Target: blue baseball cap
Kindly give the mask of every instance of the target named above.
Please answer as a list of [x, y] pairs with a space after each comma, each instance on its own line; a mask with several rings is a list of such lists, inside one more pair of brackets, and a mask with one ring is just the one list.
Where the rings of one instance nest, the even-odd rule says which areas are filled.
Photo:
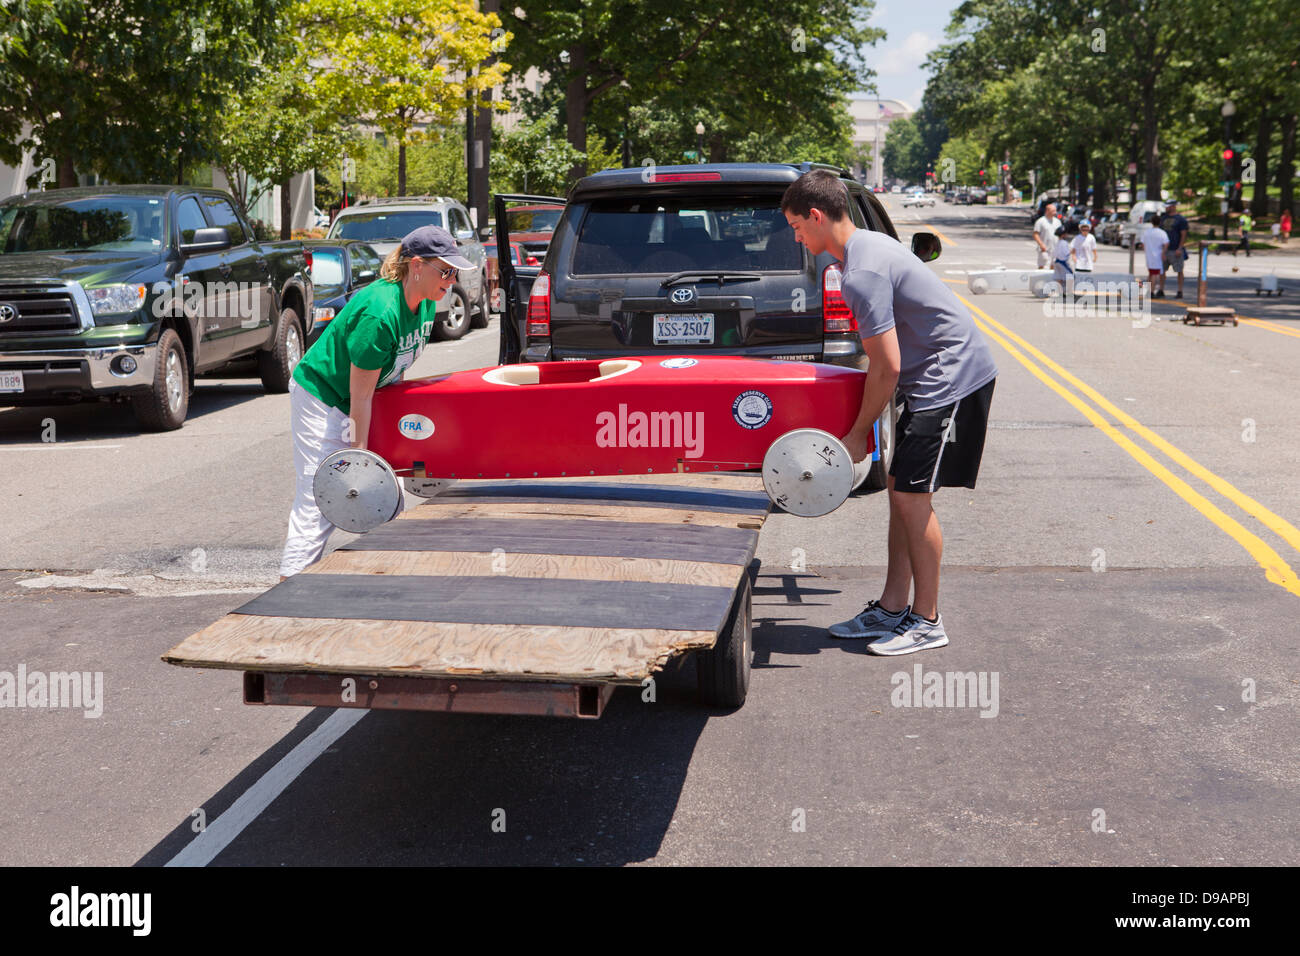
[[444, 229], [431, 225], [425, 225], [414, 230], [404, 237], [401, 243], [401, 253], [403, 257], [438, 258], [458, 269], [474, 269], [474, 263], [459, 254], [459, 250], [453, 237]]

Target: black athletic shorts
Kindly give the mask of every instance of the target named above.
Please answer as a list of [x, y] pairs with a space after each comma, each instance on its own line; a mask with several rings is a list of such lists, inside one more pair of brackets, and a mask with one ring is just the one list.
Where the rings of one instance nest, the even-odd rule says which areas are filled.
[[996, 379], [967, 396], [946, 406], [914, 412], [905, 405], [895, 430], [895, 448], [889, 474], [894, 477], [894, 490], [902, 492], [933, 492], [942, 486], [975, 488], [984, 445], [990, 404]]

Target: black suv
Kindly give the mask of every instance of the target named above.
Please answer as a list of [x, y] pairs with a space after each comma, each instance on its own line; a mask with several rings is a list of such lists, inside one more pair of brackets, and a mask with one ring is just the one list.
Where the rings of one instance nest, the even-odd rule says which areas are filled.
[[[810, 168], [830, 168], [839, 175], [849, 195], [850, 214], [857, 226], [898, 236], [880, 201], [843, 169], [807, 164], [715, 164], [604, 170], [581, 180], [573, 187], [541, 267], [525, 267], [502, 261], [501, 280], [506, 293], [499, 363], [600, 359], [631, 355], [739, 355], [770, 359], [823, 362], [865, 369], [866, 359], [857, 325], [840, 292], [840, 270], [828, 252], [814, 258], [796, 239], [779, 207], [784, 190]], [[867, 485], [884, 488], [893, 435], [894, 411], [891, 404], [877, 426], [877, 450]], [[508, 203], [566, 202], [552, 196], [495, 196], [498, 249], [508, 243]]]

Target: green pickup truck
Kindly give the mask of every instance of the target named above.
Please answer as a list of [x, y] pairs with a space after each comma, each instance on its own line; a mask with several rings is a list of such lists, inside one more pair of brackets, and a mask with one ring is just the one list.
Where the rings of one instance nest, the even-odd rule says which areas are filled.
[[21, 194], [0, 201], [0, 405], [53, 405], [90, 399], [131, 402], [141, 426], [153, 430], [178, 429], [185, 420], [195, 376], [252, 357], [267, 391], [284, 392], [311, 328], [314, 293], [310, 275], [310, 254], [300, 241], [260, 243], [226, 191], [177, 186], [139, 185], [71, 188]]

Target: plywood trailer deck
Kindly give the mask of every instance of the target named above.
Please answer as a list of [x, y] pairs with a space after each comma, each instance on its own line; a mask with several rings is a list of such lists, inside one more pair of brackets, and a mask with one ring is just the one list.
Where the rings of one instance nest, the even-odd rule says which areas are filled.
[[751, 583], [758, 534], [772, 505], [758, 475], [689, 473], [507, 481], [462, 481], [326, 556], [321, 562], [271, 589], [171, 649], [162, 659], [175, 665], [242, 670], [246, 703], [598, 717], [617, 685], [639, 686], [680, 654], [696, 653], [701, 699], [710, 706], [739, 707], [747, 694], [752, 648]]

